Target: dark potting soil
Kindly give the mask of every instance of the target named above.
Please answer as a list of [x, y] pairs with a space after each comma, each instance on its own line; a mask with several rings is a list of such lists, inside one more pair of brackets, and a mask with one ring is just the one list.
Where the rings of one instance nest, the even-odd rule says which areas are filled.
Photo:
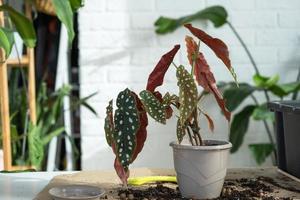
[[[259, 177], [255, 179], [246, 179], [244, 178], [236, 180], [227, 180], [225, 181], [222, 193], [220, 197], [213, 200], [258, 200], [256, 199], [265, 200], [292, 200], [292, 198], [283, 198], [273, 197], [272, 194], [276, 192], [273, 186], [287, 190], [300, 193], [299, 189], [293, 188], [286, 188], [282, 186], [275, 182], [272, 178], [264, 177]], [[126, 190], [123, 189], [118, 191], [118, 199], [125, 200], [189, 200], [186, 198], [181, 198], [181, 194], [176, 184], [164, 184], [158, 183], [147, 187], [133, 187]], [[107, 197], [102, 199], [111, 199]]]

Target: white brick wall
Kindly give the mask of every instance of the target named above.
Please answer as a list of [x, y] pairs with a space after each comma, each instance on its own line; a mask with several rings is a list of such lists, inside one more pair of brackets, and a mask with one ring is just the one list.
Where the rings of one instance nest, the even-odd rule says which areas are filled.
[[[184, 35], [189, 33], [183, 29], [178, 30], [174, 33], [161, 36], [155, 35], [153, 23], [159, 15], [178, 17], [202, 9], [207, 6], [219, 4], [225, 6], [229, 13], [229, 18], [248, 45], [263, 74], [269, 75], [277, 73], [281, 75], [283, 81], [295, 80], [296, 70], [300, 63], [300, 0], [285, 1], [281, 0], [181, 0], [87, 0], [85, 6], [80, 12], [80, 73], [81, 95], [86, 96], [93, 92], [99, 92], [90, 102], [99, 113], [98, 117], [92, 116], [84, 107], [81, 112], [82, 151], [83, 149], [82, 162], [83, 169], [95, 169], [112, 168], [113, 154], [106, 144], [103, 127], [106, 103], [112, 98], [116, 98], [118, 92], [126, 87], [139, 91], [145, 88], [148, 75], [162, 54], [172, 48], [174, 44], [180, 43], [184, 46]], [[170, 141], [175, 139], [175, 121], [171, 120], [166, 127], [150, 120], [148, 131], [148, 138], [143, 153], [135, 162], [134, 166], [165, 167], [172, 168], [172, 159], [171, 150], [168, 145]], [[253, 70], [245, 53], [230, 29], [226, 26], [217, 30], [209, 23], [197, 21], [196, 25], [204, 29], [214, 36], [222, 38], [229, 46], [233, 64], [240, 80], [248, 82], [252, 80], [251, 76]], [[228, 139], [227, 125], [211, 97], [205, 101], [205, 107], [212, 115], [216, 121], [216, 129], [214, 134], [203, 134], [208, 138], [215, 138]], [[251, 166], [256, 165], [245, 144], [239, 152], [230, 157], [230, 166]], [[251, 130], [246, 137], [246, 143], [267, 141], [267, 137], [261, 123], [252, 122], [250, 126]], [[212, 52], [204, 49], [216, 75], [219, 80], [231, 80], [230, 76], [218, 60], [214, 58]], [[175, 75], [171, 68], [166, 77], [166, 87], [161, 90], [176, 91]], [[176, 58], [176, 62], [187, 63], [183, 47], [181, 53]], [[203, 131], [207, 131], [206, 124]]]

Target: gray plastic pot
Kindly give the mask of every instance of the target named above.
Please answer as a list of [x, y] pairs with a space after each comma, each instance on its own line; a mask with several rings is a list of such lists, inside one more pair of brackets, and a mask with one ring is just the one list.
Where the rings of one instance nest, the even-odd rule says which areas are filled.
[[216, 198], [220, 196], [226, 174], [227, 168], [227, 163], [229, 151], [232, 146], [231, 142], [212, 140], [204, 140], [205, 146], [194, 146], [187, 144], [179, 144], [176, 142], [171, 142], [170, 145], [173, 149], [174, 161], [174, 165], [177, 176], [177, 180], [182, 197], [188, 198], [205, 199]]

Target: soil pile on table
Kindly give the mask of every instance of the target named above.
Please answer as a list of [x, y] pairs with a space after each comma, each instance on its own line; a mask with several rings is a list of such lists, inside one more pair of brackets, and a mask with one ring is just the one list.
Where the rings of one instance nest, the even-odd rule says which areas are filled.
[[[263, 177], [259, 177], [255, 179], [247, 179], [227, 180], [225, 181], [221, 196], [214, 200], [258, 200], [256, 199], [265, 200], [289, 200], [294, 198], [287, 198], [273, 197], [272, 193], [273, 194], [277, 192], [275, 188], [281, 188], [280, 185], [276, 184], [272, 179]], [[158, 184], [135, 187], [131, 187], [126, 190], [125, 189], [121, 189], [117, 191], [110, 191], [103, 197], [100, 199], [104, 199], [137, 200], [189, 200], [185, 198], [182, 198], [179, 190], [176, 184], [166, 183], [156, 183]], [[285, 189], [291, 189], [289, 188], [285, 188], [282, 186]]]

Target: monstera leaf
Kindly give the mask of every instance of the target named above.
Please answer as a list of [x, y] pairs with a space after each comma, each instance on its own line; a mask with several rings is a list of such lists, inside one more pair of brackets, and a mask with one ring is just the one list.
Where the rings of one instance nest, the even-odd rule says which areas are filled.
[[165, 74], [167, 71], [174, 58], [180, 47], [180, 45], [175, 45], [173, 49], [162, 56], [160, 60], [157, 64], [154, 69], [150, 74], [148, 80], [147, 87], [145, 88], [149, 91], [154, 92], [156, 88], [157, 87], [161, 85], [162, 85]]
[[281, 98], [282, 98], [291, 94], [292, 93], [298, 92], [300, 89], [300, 82], [290, 82], [292, 83], [276, 84], [274, 85], [269, 88], [270, 91], [275, 95]]
[[147, 90], [143, 90], [140, 94], [141, 99], [145, 108], [151, 117], [156, 120], [156, 121], [161, 123], [164, 124], [166, 123], [166, 113], [164, 105], [149, 91]]
[[271, 120], [273, 122], [275, 121], [274, 117], [274, 113], [270, 111], [268, 107], [267, 108], [267, 103], [263, 103], [265, 104], [258, 105], [254, 110], [252, 114], [253, 119], [256, 120]]
[[267, 143], [260, 143], [256, 144], [251, 144], [250, 143], [249, 148], [257, 163], [258, 164], [260, 165], [265, 162], [266, 158], [268, 157], [274, 152], [275, 148], [273, 144]]
[[203, 31], [199, 29], [194, 27], [190, 24], [185, 24], [184, 26], [195, 36], [207, 45], [215, 54], [225, 65], [228, 69], [232, 75], [236, 83], [237, 83], [237, 77], [235, 73], [233, 67], [232, 69], [231, 62], [229, 56], [229, 51], [227, 45], [221, 40], [217, 38], [214, 38]]
[[136, 135], [139, 128], [139, 120], [138, 111], [135, 98], [131, 93], [130, 89], [126, 89], [119, 93], [116, 103], [118, 108], [115, 112], [114, 124], [115, 126], [114, 136], [114, 140], [116, 145], [116, 154], [122, 166], [126, 169], [128, 169], [128, 167], [131, 162], [132, 156], [136, 147]]
[[197, 12], [193, 14], [182, 17], [176, 19], [167, 17], [163, 17], [163, 16], [156, 20], [155, 24], [156, 28], [156, 33], [160, 34], [164, 34], [175, 31], [178, 28], [186, 23], [190, 22], [194, 20], [207, 20], [211, 21], [214, 25], [215, 27], [219, 27], [223, 25], [227, 22], [227, 19], [228, 15], [224, 7], [220, 6], [211, 6]]
[[252, 105], [247, 105], [249, 106], [244, 107], [243, 110], [236, 114], [233, 119], [230, 129], [230, 134], [229, 139], [233, 146], [232, 147], [230, 151], [232, 153], [236, 152], [239, 149], [243, 142], [244, 138], [245, 135], [248, 129], [250, 118], [256, 106]]
[[231, 112], [238, 108], [241, 103], [253, 93], [256, 89], [256, 88], [246, 83], [240, 83], [238, 88], [234, 84], [229, 84], [228, 83], [229, 87], [225, 87], [224, 93], [224, 99], [226, 99], [226, 105], [227, 109]]
[[256, 86], [258, 87], [267, 89], [273, 86], [279, 81], [279, 76], [277, 75], [273, 75], [275, 76], [269, 77], [263, 76], [259, 74], [255, 74], [253, 77], [253, 80]]
[[192, 76], [183, 66], [179, 66], [177, 69], [176, 75], [177, 77], [179, 89], [179, 95], [180, 109], [179, 107], [180, 113], [180, 123], [183, 125], [190, 116], [194, 110], [197, 105], [197, 97], [198, 93], [196, 85]]

